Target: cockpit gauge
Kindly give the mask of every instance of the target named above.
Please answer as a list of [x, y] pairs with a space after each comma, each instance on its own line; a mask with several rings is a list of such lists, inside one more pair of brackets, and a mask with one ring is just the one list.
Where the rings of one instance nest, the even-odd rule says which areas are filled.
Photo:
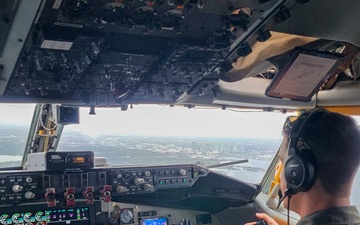
[[18, 213], [14, 213], [12, 216], [12, 220], [14, 224], [18, 224], [19, 222], [19, 220], [21, 216], [22, 215]]
[[123, 209], [120, 213], [120, 219], [122, 223], [127, 224], [128, 224], [132, 222], [134, 217], [133, 214], [132, 210], [130, 209]]
[[6, 225], [7, 224], [7, 220], [9, 216], [8, 214], [2, 214], [0, 217], [0, 223]]
[[43, 220], [44, 212], [39, 211], [39, 212], [36, 213], [35, 216], [36, 221], [42, 222]]
[[32, 217], [31, 219], [32, 213], [28, 212], [26, 213], [25, 213], [23, 217], [25, 222], [27, 223], [34, 222], [33, 220], [32, 222]]

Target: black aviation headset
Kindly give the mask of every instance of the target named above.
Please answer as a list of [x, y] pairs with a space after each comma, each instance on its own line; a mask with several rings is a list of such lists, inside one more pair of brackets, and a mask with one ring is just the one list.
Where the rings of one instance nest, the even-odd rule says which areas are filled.
[[287, 186], [284, 197], [293, 195], [299, 192], [303, 192], [309, 190], [315, 182], [316, 174], [316, 160], [311, 149], [307, 145], [303, 139], [304, 129], [308, 124], [316, 118], [322, 115], [328, 110], [320, 109], [311, 110], [303, 113], [298, 117], [293, 126], [291, 130], [288, 151], [288, 158], [285, 163], [284, 168], [284, 175]]

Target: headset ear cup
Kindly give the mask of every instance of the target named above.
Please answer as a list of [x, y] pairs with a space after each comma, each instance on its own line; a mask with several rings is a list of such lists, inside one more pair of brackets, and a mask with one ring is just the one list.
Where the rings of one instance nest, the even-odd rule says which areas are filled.
[[[315, 168], [313, 158], [310, 154], [306, 154], [290, 156], [287, 160], [284, 166], [284, 174], [288, 189], [292, 191], [293, 194], [303, 191], [309, 190], [312, 186], [315, 180]], [[309, 149], [305, 151], [310, 151]]]

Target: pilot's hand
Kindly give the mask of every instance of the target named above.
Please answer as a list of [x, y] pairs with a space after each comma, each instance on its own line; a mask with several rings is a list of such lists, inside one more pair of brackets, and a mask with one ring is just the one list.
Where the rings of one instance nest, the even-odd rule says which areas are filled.
[[[258, 219], [263, 220], [268, 224], [266, 225], [279, 225], [275, 220], [266, 214], [264, 213], [257, 213], [255, 214]], [[244, 224], [245, 225], [254, 225], [258, 223], [256, 222], [251, 222]]]

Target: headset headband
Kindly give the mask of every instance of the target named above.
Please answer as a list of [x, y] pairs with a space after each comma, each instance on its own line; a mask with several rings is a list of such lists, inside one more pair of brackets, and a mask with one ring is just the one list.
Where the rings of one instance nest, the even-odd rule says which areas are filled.
[[[290, 133], [290, 138], [289, 149], [288, 151], [289, 155], [294, 155], [299, 154], [298, 147], [299, 138], [300, 139], [303, 137], [304, 127], [308, 124], [310, 120], [314, 118], [314, 116], [319, 115], [319, 113], [322, 113], [326, 111], [325, 109], [319, 108], [318, 109], [310, 110], [303, 113], [298, 117]], [[305, 145], [306, 147], [306, 143], [304, 143]]]

